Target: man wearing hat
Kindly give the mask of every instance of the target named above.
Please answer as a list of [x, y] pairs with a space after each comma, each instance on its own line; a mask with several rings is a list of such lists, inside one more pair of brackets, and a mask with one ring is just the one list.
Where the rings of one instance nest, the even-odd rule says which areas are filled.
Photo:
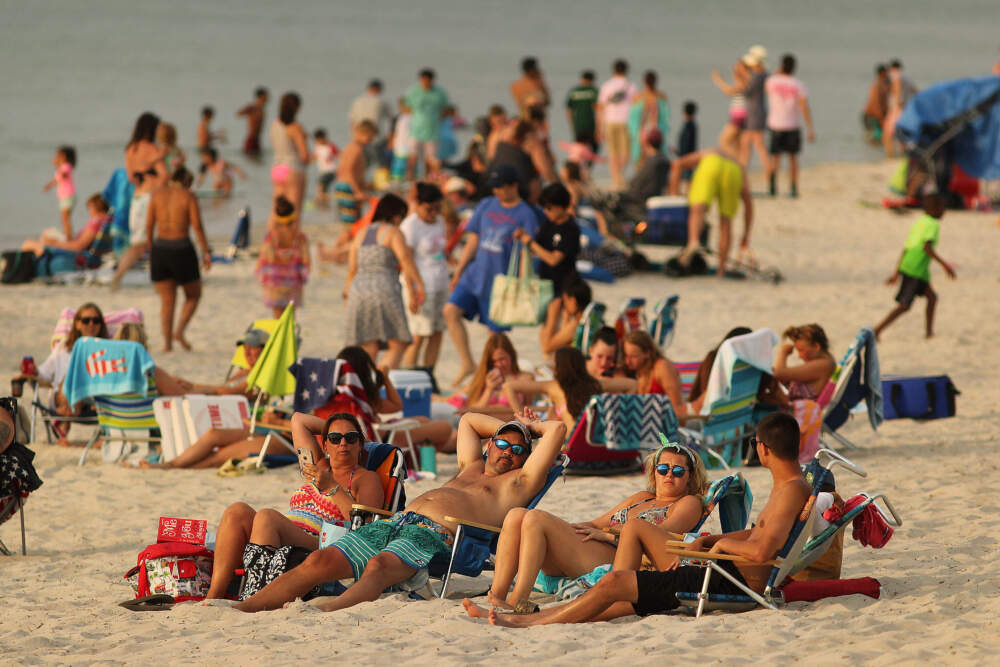
[[749, 168], [752, 149], [756, 149], [757, 155], [765, 172], [769, 171], [769, 156], [764, 143], [764, 132], [766, 125], [767, 112], [765, 90], [765, 82], [769, 74], [765, 67], [766, 49], [760, 45], [753, 45], [742, 59], [751, 74], [745, 93], [747, 109], [746, 126], [741, 138], [740, 155], [741, 162], [745, 168]]
[[[250, 612], [274, 609], [305, 594], [320, 583], [353, 577], [356, 582], [345, 592], [319, 608], [334, 611], [377, 599], [387, 587], [398, 584], [409, 590], [420, 589], [427, 580], [426, 568], [434, 555], [450, 553], [457, 525], [453, 518], [500, 527], [509, 509], [525, 506], [541, 489], [561, 447], [567, 429], [561, 421], [542, 421], [528, 408], [513, 421], [505, 422], [484, 414], [468, 413], [462, 417], [458, 430], [458, 475], [441, 487], [422, 494], [391, 518], [379, 520], [351, 532], [330, 546], [315, 551], [300, 565], [282, 575], [256, 594], [235, 607]], [[485, 457], [482, 449], [483, 439], [487, 439]]]
[[443, 311], [452, 341], [460, 356], [462, 366], [453, 386], [475, 371], [475, 363], [471, 355], [466, 328], [462, 318], [471, 320], [478, 316], [479, 320], [493, 331], [506, 330], [489, 319], [490, 297], [494, 276], [506, 272], [512, 251], [515, 231], [524, 230], [534, 237], [539, 223], [539, 213], [522, 199], [518, 190], [518, 174], [514, 167], [507, 165], [498, 165], [491, 170], [487, 182], [494, 195], [482, 200], [471, 217], [466, 228], [464, 248], [451, 282], [451, 295]]
[[221, 385], [215, 386], [207, 386], [197, 385], [198, 393], [203, 393], [223, 395], [232, 394], [250, 394], [246, 379], [260, 356], [269, 338], [269, 332], [256, 328], [251, 328], [236, 342], [236, 346], [242, 346], [244, 356], [247, 362], [247, 368], [238, 370]]

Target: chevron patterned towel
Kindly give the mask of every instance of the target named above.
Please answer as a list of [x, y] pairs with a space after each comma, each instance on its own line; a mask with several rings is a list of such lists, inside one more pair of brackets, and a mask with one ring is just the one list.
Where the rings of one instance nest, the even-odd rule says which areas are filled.
[[600, 394], [591, 398], [591, 408], [594, 416], [591, 442], [595, 444], [603, 444], [609, 449], [627, 450], [636, 449], [656, 449], [660, 445], [659, 432], [664, 433], [669, 439], [675, 440], [678, 428], [678, 421], [668, 396], [660, 394], [634, 395], [630, 394]]

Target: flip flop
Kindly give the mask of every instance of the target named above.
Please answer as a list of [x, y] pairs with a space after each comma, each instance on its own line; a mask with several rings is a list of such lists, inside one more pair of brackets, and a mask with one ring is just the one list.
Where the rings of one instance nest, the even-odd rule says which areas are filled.
[[134, 612], [157, 611], [162, 611], [171, 609], [175, 604], [174, 600], [170, 595], [162, 594], [154, 594], [122, 602], [118, 605]]
[[236, 477], [245, 474], [244, 472], [239, 470], [237, 466], [240, 460], [235, 458], [231, 458], [224, 463], [217, 471], [217, 476], [222, 477]]
[[252, 473], [257, 474], [261, 474], [263, 473], [268, 469], [263, 465], [259, 467], [257, 465], [258, 456], [254, 455], [246, 458], [236, 464], [236, 470], [242, 474]]
[[516, 615], [528, 615], [540, 612], [540, 606], [526, 598], [521, 600], [514, 606], [513, 613]]

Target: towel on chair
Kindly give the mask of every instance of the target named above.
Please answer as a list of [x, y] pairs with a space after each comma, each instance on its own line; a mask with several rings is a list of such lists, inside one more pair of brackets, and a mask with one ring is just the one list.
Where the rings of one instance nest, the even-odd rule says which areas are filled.
[[723, 342], [719, 348], [706, 385], [705, 395], [701, 415], [708, 415], [714, 402], [720, 399], [730, 399], [730, 373], [734, 362], [740, 360], [766, 373], [771, 373], [773, 368], [773, 348], [780, 340], [773, 330], [765, 328], [744, 335], [735, 337]]
[[337, 360], [328, 358], [301, 358], [289, 367], [289, 372], [295, 377], [296, 385], [296, 391], [294, 397], [294, 411], [299, 412], [311, 412], [327, 403], [334, 393], [334, 379]]
[[119, 341], [85, 337], [77, 340], [74, 346], [62, 390], [71, 406], [91, 396], [139, 393], [148, 396], [148, 384], [147, 375], [153, 371], [155, 364], [147, 351], [140, 343], [129, 341]]

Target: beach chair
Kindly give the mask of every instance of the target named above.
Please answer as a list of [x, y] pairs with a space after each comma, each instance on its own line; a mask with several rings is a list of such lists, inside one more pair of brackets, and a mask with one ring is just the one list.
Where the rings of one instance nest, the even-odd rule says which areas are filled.
[[690, 399], [690, 393], [701, 366], [701, 362], [695, 361], [693, 362], [674, 362], [674, 366], [680, 376], [682, 395]]
[[[0, 497], [0, 526], [12, 518], [15, 513], [20, 514], [21, 553], [26, 556], [25, 522], [24, 515], [24, 501], [26, 500], [20, 492], [20, 483], [15, 479], [12, 484], [13, 489], [13, 493], [4, 497]], [[7, 556], [14, 555], [0, 539], [0, 554]]]
[[103, 437], [102, 452], [105, 460], [109, 462], [117, 462], [138, 451], [142, 451], [139, 444], [158, 445], [161, 441], [158, 423], [155, 418], [153, 402], [159, 396], [154, 385], [151, 381], [151, 386], [147, 394], [134, 393], [109, 396], [94, 396], [93, 400], [97, 413], [98, 428], [86, 444], [78, 462], [79, 467], [83, 465], [87, 455], [98, 439]]
[[607, 308], [604, 303], [594, 301], [587, 305], [583, 313], [572, 343], [572, 346], [577, 348], [586, 355], [597, 331], [604, 325], [604, 318]]
[[[478, 577], [485, 568], [487, 562], [496, 550], [497, 537], [501, 531], [501, 527], [477, 523], [446, 515], [445, 520], [457, 524], [453, 546], [449, 557], [437, 557], [431, 561], [428, 568], [430, 576], [441, 579], [441, 588], [437, 598], [444, 598], [452, 575], [458, 574], [470, 577]], [[550, 469], [542, 488], [524, 508], [529, 509], [535, 508], [555, 481], [563, 476], [570, 459], [565, 454], [561, 454]]]
[[[250, 366], [247, 360], [244, 352], [242, 343], [237, 343], [236, 349], [231, 360], [230, 366], [224, 379], [228, 381], [232, 374], [238, 369], [250, 370]], [[245, 333], [253, 329], [259, 329], [266, 332], [270, 335], [274, 333], [278, 323], [278, 319], [268, 318], [255, 320], [246, 328]]]
[[[683, 607], [694, 608], [696, 617], [700, 618], [705, 610], [747, 611], [755, 608], [759, 605], [775, 611], [782, 602], [780, 588], [789, 576], [805, 568], [803, 557], [807, 546], [813, 538], [813, 527], [816, 517], [815, 509], [817, 497], [827, 480], [832, 468], [839, 466], [863, 476], [865, 472], [853, 463], [831, 450], [823, 449], [806, 469], [807, 479], [811, 481], [812, 490], [799, 516], [794, 523], [784, 544], [771, 563], [772, 569], [763, 594], [759, 594], [737, 580], [718, 565], [718, 560], [726, 560], [736, 563], [752, 563], [746, 559], [728, 554], [713, 554], [689, 551], [683, 548], [684, 542], [668, 541], [667, 552], [674, 553], [691, 564], [706, 569], [701, 592], [678, 592], [677, 597]], [[746, 595], [710, 595], [707, 591], [713, 573], [719, 574], [743, 591]], [[814, 560], [822, 554], [817, 545]], [[822, 457], [830, 460], [824, 465], [821, 461]], [[830, 538], [824, 543], [829, 546]]]
[[741, 473], [737, 472], [725, 476], [711, 483], [706, 493], [703, 501], [704, 507], [701, 519], [689, 533], [697, 534], [718, 506], [721, 532], [726, 533], [744, 530], [749, 519], [749, 512], [753, 502], [753, 498], [749, 484]]
[[[90, 425], [98, 424], [96, 414], [76, 416], [61, 416], [49, 407], [51, 393], [57, 389], [51, 387], [47, 393], [43, 393], [37, 381], [32, 381], [30, 385], [32, 389], [29, 442], [35, 442], [39, 422], [44, 427], [47, 442], [52, 443], [56, 435], [53, 428], [53, 422], [63, 422]], [[135, 307], [126, 309], [111, 311], [104, 314], [104, 320], [112, 337], [125, 322], [143, 324], [143, 312]], [[73, 307], [65, 307], [60, 314], [50, 340], [50, 350], [64, 343], [71, 330], [76, 311]]]
[[578, 420], [563, 450], [572, 460], [566, 474], [583, 475], [606, 475], [641, 470], [641, 454], [643, 450], [653, 450], [660, 446], [660, 433], [664, 433], [672, 440], [677, 440], [678, 420], [668, 397], [660, 394], [637, 395], [633, 394], [599, 394], [592, 397]]
[[[853, 409], [863, 400], [869, 404], [869, 420], [873, 430], [877, 429], [882, 420], [882, 403], [879, 364], [876, 343], [872, 328], [866, 327], [861, 329], [856, 338], [849, 347], [835, 373], [833, 390], [829, 398], [821, 395], [820, 401], [823, 406], [823, 418], [820, 442], [825, 446], [831, 446], [825, 436], [850, 449], [856, 449], [857, 445], [836, 431], [849, 419]], [[828, 401], [823, 404], [824, 397]]]
[[646, 299], [641, 297], [632, 297], [623, 303], [619, 310], [614, 326], [620, 343], [628, 333], [635, 330], [647, 330], [647, 320], [645, 312], [645, 307]]
[[653, 315], [649, 327], [649, 332], [661, 349], [666, 349], [671, 343], [673, 339], [677, 317], [677, 303], [679, 299], [679, 295], [673, 295], [660, 300], [654, 308]]

